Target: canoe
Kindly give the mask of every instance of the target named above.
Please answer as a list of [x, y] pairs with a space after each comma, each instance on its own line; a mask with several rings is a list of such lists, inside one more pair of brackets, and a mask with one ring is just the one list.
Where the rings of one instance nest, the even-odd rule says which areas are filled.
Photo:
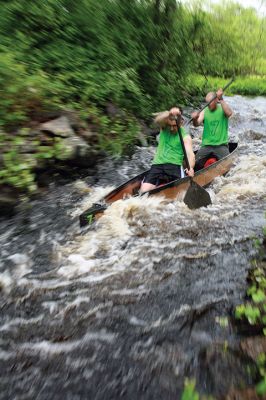
[[[92, 223], [99, 218], [110, 204], [116, 201], [127, 198], [131, 196], [141, 196], [145, 195], [152, 196], [163, 196], [167, 199], [174, 200], [183, 200], [186, 193], [190, 185], [190, 177], [185, 177], [160, 186], [150, 191], [140, 195], [138, 192], [142, 181], [148, 171], [145, 171], [126, 182], [113, 190], [101, 199], [99, 203], [95, 203], [88, 209], [80, 215], [80, 225], [81, 227]], [[225, 157], [196, 172], [193, 179], [197, 184], [203, 187], [207, 186], [217, 177], [226, 174], [230, 169], [234, 162], [237, 155], [237, 151], [238, 143], [229, 143], [229, 154]]]

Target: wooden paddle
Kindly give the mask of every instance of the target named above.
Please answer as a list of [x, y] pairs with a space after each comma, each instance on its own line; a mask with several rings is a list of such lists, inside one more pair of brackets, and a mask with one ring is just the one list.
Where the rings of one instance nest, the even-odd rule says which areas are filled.
[[[201, 108], [198, 113], [202, 112], [212, 101], [216, 99], [217, 95], [215, 95], [212, 99]], [[223, 92], [231, 85], [235, 78], [234, 76], [224, 87], [222, 90], [223, 90]], [[193, 120], [193, 118], [192, 118], [188, 121], [187, 121], [185, 125], [189, 125]]]
[[[190, 209], [194, 209], [199, 208], [203, 206], [205, 207], [211, 204], [211, 199], [209, 194], [203, 187], [199, 185], [194, 181], [192, 177], [190, 177], [190, 186], [186, 193], [183, 201]], [[178, 131], [184, 155], [186, 166], [189, 171], [190, 165], [188, 159], [183, 139], [181, 132], [179, 127]], [[205, 109], [217, 96], [216, 94], [208, 103], [203, 106], [199, 113]], [[224, 86], [223, 91], [225, 91], [233, 81], [234, 77]], [[187, 125], [194, 119], [192, 118], [185, 124]]]
[[[209, 193], [202, 187], [195, 182], [192, 177], [188, 177], [190, 178], [190, 185], [187, 191], [183, 201], [190, 209], [194, 209], [202, 207], [207, 207], [210, 203], [211, 205], [211, 199]], [[186, 166], [189, 171], [190, 169], [190, 165], [188, 159], [187, 154], [184, 143], [180, 128], [179, 127], [178, 132], [181, 143], [184, 155]]]

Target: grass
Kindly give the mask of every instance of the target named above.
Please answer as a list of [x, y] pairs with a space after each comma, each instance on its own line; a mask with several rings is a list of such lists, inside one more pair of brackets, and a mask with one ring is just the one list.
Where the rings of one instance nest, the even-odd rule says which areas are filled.
[[[253, 76], [239, 77], [237, 76], [229, 87], [226, 91], [226, 95], [233, 95], [256, 96], [266, 96], [266, 76]], [[186, 91], [192, 96], [199, 96], [204, 97], [208, 91], [215, 91], [219, 88], [222, 88], [230, 81], [231, 77], [226, 79], [225, 78], [211, 77], [207, 77], [207, 79], [200, 75], [190, 75], [185, 84], [187, 86]]]

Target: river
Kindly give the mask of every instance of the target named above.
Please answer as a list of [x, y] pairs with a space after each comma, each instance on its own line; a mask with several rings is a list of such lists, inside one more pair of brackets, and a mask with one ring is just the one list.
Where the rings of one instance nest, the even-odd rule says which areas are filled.
[[[95, 226], [80, 230], [77, 216], [91, 204], [119, 184], [148, 168], [155, 148], [137, 148], [133, 156], [121, 162], [109, 160], [98, 167], [97, 183], [89, 177], [61, 185], [51, 184], [48, 192], [25, 207], [13, 218], [0, 221], [0, 295], [1, 299], [0, 328], [0, 399], [33, 399], [38, 400], [77, 399], [180, 399], [185, 377], [195, 377], [198, 391], [223, 399], [230, 387], [253, 383], [247, 367], [250, 363], [239, 350], [240, 337], [230, 320], [235, 306], [243, 301], [247, 285], [246, 276], [257, 251], [253, 239], [262, 236], [262, 228], [265, 224], [266, 164], [266, 97], [249, 98], [235, 96], [226, 99], [235, 112], [229, 124], [231, 140], [239, 142], [239, 155], [236, 163], [227, 175], [216, 179], [208, 189], [213, 202], [210, 207], [190, 211], [182, 202], [166, 202], [163, 198], [132, 198], [112, 204]], [[198, 144], [197, 136], [201, 128], [193, 128], [194, 144]]]

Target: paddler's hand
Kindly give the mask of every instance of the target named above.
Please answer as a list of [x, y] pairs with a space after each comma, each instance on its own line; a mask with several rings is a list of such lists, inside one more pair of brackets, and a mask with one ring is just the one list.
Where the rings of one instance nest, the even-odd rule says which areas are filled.
[[192, 168], [188, 169], [190, 170], [186, 169], [185, 168], [185, 172], [188, 176], [193, 177], [194, 175], [194, 169]]
[[181, 112], [179, 108], [178, 107], [174, 107], [170, 109], [169, 113], [169, 117], [177, 117], [181, 116]]
[[217, 89], [219, 90], [216, 92], [217, 99], [220, 100], [222, 99], [223, 93], [223, 89], [219, 88], [221, 89]]
[[199, 118], [200, 113], [198, 112], [193, 112], [191, 115], [191, 116], [194, 122], [195, 121]]

